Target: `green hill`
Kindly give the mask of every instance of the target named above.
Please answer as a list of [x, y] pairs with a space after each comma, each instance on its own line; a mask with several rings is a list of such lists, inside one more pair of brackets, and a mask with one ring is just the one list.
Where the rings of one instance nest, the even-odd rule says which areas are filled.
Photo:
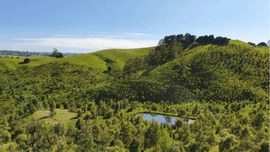
[[[114, 68], [123, 70], [122, 69], [126, 60], [130, 58], [136, 57], [141, 55], [145, 55], [151, 52], [154, 48], [155, 47], [151, 48], [129, 49], [115, 49], [96, 51], [98, 52], [84, 54], [69, 56], [62, 58], [40, 57], [27, 57], [30, 58], [31, 62], [27, 64], [20, 64], [18, 63], [23, 62], [26, 57], [20, 57], [19, 59], [15, 58], [17, 57], [11, 58], [11, 56], [8, 58], [0, 58], [0, 69], [16, 69], [17, 67], [26, 66], [31, 66], [29, 67], [45, 64], [52, 62], [68, 62], [74, 64], [83, 65], [97, 69], [102, 70], [106, 70], [107, 66], [111, 66]], [[105, 60], [108, 59], [112, 61], [111, 63], [106, 63]]]
[[[268, 100], [268, 91], [269, 79], [268, 70], [269, 62], [268, 58], [269, 54], [267, 47], [254, 47], [240, 41], [231, 40], [229, 44], [225, 46], [210, 45], [202, 45], [192, 48], [192, 43], [189, 48], [175, 49], [171, 46], [168, 51], [167, 48], [163, 48], [163, 50], [154, 52], [143, 58], [131, 59], [127, 62], [126, 67], [124, 72], [128, 72], [130, 77], [127, 81], [113, 84], [108, 91], [109, 95], [113, 94], [111, 90], [118, 88], [116, 92], [121, 92], [126, 95], [123, 98], [131, 99], [134, 96], [136, 96], [135, 100], [142, 100], [142, 92], [144, 92], [146, 97], [143, 101], [149, 101], [158, 102], [162, 100], [170, 100], [171, 102], [180, 103], [184, 101], [183, 97], [187, 99], [223, 101], [230, 102], [248, 100], [256, 102], [262, 101], [265, 102]], [[141, 88], [149, 88], [145, 90]], [[117, 99], [121, 99], [121, 97], [117, 97]]]
[[[163, 44], [153, 48], [131, 49], [113, 49], [100, 51], [93, 53], [70, 56], [58, 59], [46, 57], [30, 57], [31, 62], [26, 64], [17, 64], [25, 58], [0, 58], [0, 65], [0, 121], [0, 151], [129, 151], [225, 151], [269, 151], [269, 108], [268, 104], [269, 98], [269, 47], [255, 47], [237, 40], [230, 40], [229, 44], [223, 45], [200, 45], [193, 43], [188, 46], [178, 42], [173, 42], [169, 45]], [[141, 113], [166, 115], [166, 121], [171, 122], [170, 116], [178, 117], [174, 125], [159, 124], [155, 121], [143, 120]], [[189, 119], [195, 119], [193, 124], [184, 123]], [[110, 65], [111, 71], [107, 70]]]

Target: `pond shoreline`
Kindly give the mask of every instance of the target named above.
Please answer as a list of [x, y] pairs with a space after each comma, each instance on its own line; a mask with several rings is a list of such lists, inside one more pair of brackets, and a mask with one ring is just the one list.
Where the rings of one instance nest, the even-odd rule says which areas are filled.
[[140, 114], [136, 114], [135, 117], [138, 117], [140, 115], [142, 116], [143, 120], [147, 120], [151, 121], [154, 120], [156, 121], [160, 124], [164, 124], [175, 125], [175, 124], [179, 118], [183, 120], [185, 124], [186, 123], [190, 124], [197, 120], [186, 118], [182, 118], [174, 116], [166, 115], [159, 114], [147, 113], [138, 113]]
[[194, 120], [196, 120], [198, 119], [194, 116], [184, 117], [186, 116], [179, 117], [177, 114], [167, 113], [162, 112], [158, 111], [143, 111], [139, 112], [132, 115], [145, 114], [151, 114], [156, 115], [154, 114], [158, 115], [169, 116], [180, 118], [186, 119], [184, 118], [186, 118]]

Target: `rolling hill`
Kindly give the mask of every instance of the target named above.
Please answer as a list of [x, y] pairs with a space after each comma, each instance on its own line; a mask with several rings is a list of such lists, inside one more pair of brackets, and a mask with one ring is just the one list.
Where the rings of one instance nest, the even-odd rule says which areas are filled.
[[[227, 45], [201, 44], [195, 42], [185, 46], [181, 43], [162, 44], [156, 47], [136, 49], [111, 49], [85, 54], [70, 56], [58, 59], [46, 57], [30, 57], [31, 62], [26, 64], [17, 64], [25, 58], [0, 58], [0, 71], [0, 151], [112, 151], [167, 151], [249, 151], [269, 151], [269, 115], [268, 111], [269, 91], [269, 47], [255, 47], [238, 40], [230, 40]], [[174, 125], [160, 124], [154, 121], [143, 120], [141, 113], [161, 114], [167, 117], [172, 116], [178, 117]], [[195, 119], [194, 124], [183, 123], [188, 119]], [[109, 66], [112, 70], [108, 71]]]
[[[109, 66], [113, 66], [112, 67], [117, 69], [122, 70], [123, 67], [126, 60], [130, 58], [136, 57], [141, 55], [145, 55], [151, 52], [151, 51], [156, 48], [151, 48], [129, 49], [113, 49], [97, 51], [98, 52], [84, 54], [69, 56], [63, 58], [55, 59], [57, 58], [45, 57], [28, 57], [32, 61], [28, 64], [20, 64], [22, 65], [18, 64], [23, 61], [26, 57], [20, 57], [18, 60], [16, 57], [12, 58], [0, 58], [0, 69], [16, 69], [17, 67], [24, 66], [36, 66], [52, 62], [68, 62], [73, 64], [84, 65], [88, 67], [93, 67], [91, 68], [102, 70], [106, 70], [108, 65]], [[110, 63], [106, 63], [105, 59], [109, 59], [111, 61]]]

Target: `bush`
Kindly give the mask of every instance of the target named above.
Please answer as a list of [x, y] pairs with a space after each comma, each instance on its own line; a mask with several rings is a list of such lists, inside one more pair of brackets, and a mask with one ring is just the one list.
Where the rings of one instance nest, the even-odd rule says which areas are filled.
[[64, 105], [64, 109], [69, 109], [70, 105], [69, 107], [69, 104], [65, 102]]
[[267, 44], [264, 42], [259, 42], [261, 43], [257, 44], [257, 46], [263, 46], [267, 47]]
[[229, 43], [229, 39], [225, 37], [216, 37], [213, 43], [213, 44], [222, 45], [227, 45]]
[[219, 151], [221, 152], [225, 151], [229, 151], [232, 150], [235, 145], [237, 145], [237, 142], [233, 136], [229, 136], [231, 137], [227, 137], [224, 141], [224, 139], [221, 140], [219, 144]]
[[24, 63], [29, 63], [30, 61], [29, 57], [28, 59], [27, 57], [25, 60], [24, 58]]
[[56, 108], [61, 108], [61, 106], [58, 102], [56, 105]]
[[179, 113], [178, 112], [178, 116], [182, 116], [186, 114], [186, 110], [185, 109], [181, 109]]
[[55, 47], [52, 55], [56, 58], [63, 58], [64, 57], [62, 53], [60, 52], [58, 52], [58, 51]]
[[8, 143], [11, 139], [11, 134], [7, 131], [3, 131], [2, 136], [1, 134], [1, 139], [4, 143]]
[[58, 58], [63, 58], [64, 57], [62, 53], [59, 52], [55, 57]]
[[269, 152], [269, 142], [267, 141], [263, 141], [260, 146], [260, 148], [259, 152]]
[[206, 36], [201, 36], [195, 40], [197, 41], [195, 42], [198, 42], [200, 44], [209, 44], [214, 42], [214, 36], [212, 35], [209, 36], [205, 35]]
[[54, 126], [54, 130], [57, 135], [62, 136], [63, 135], [65, 131], [63, 125], [59, 124], [57, 124]]
[[254, 119], [253, 117], [252, 125], [254, 128], [259, 129], [263, 126], [263, 124], [265, 121], [265, 117], [263, 112], [259, 112], [255, 117]]
[[33, 103], [30, 103], [26, 106], [28, 106], [29, 113], [32, 114], [36, 111], [36, 108]]
[[177, 127], [181, 127], [185, 124], [184, 123], [183, 119], [179, 118], [178, 118], [175, 123], [175, 124]]
[[251, 45], [253, 46], [256, 46], [255, 43], [249, 42], [247, 43]]
[[154, 103], [151, 107], [151, 108], [153, 111], [157, 111], [158, 109], [157, 105], [155, 104]]
[[82, 112], [83, 111], [79, 110], [77, 112], [77, 117], [81, 117], [82, 116]]

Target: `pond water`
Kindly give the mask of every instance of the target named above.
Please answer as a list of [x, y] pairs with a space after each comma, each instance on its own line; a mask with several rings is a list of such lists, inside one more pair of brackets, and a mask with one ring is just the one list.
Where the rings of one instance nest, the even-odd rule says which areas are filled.
[[[176, 120], [177, 120], [178, 117], [176, 117], [164, 115], [153, 114], [141, 113], [141, 116], [142, 114], [144, 120], [148, 120], [152, 121], [153, 119], [157, 121], [159, 124], [164, 123], [171, 125], [174, 125]], [[189, 124], [194, 122], [196, 120], [182, 118], [184, 121], [184, 123], [189, 123]]]

